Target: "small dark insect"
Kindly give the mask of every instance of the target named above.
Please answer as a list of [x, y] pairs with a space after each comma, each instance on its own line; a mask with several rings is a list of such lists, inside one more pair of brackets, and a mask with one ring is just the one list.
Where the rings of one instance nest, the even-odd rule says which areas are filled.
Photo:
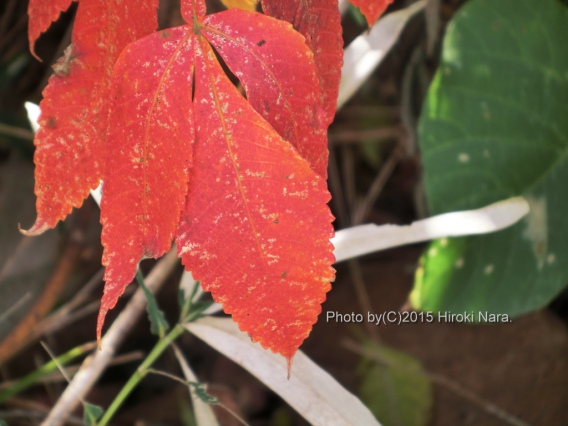
[[262, 40], [258, 42], [257, 45], [258, 46], [260, 47], [264, 45], [266, 42], [265, 40]]

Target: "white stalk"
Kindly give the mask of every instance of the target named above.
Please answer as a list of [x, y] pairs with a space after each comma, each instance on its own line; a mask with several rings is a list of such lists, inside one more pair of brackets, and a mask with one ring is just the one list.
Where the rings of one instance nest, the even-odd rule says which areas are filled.
[[415, 222], [408, 226], [367, 224], [344, 229], [337, 232], [335, 237], [331, 240], [334, 245], [336, 262], [339, 262], [374, 252], [404, 245], [440, 238], [461, 236], [490, 233], [503, 229], [514, 224], [529, 212], [529, 203], [522, 197], [516, 197], [492, 204], [481, 209], [443, 214]]

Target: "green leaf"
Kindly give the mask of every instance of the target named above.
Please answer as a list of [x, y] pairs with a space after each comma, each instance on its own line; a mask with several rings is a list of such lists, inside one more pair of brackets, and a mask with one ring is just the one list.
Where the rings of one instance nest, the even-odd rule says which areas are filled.
[[142, 274], [138, 270], [136, 277], [137, 281], [144, 292], [147, 299], [147, 310], [151, 326], [151, 332], [161, 338], [164, 337], [169, 328], [169, 325], [167, 321], [163, 312], [159, 308], [155, 297], [153, 293], [149, 290], [145, 284]]
[[[195, 319], [193, 313], [197, 306], [198, 310], [203, 303], [199, 301], [203, 293], [200, 290], [200, 282], [193, 280], [189, 284], [189, 288], [184, 287], [183, 284], [185, 278], [182, 278], [182, 282], [180, 282], [180, 288], [178, 294], [178, 301], [180, 308], [180, 323], [188, 322]], [[212, 303], [207, 303], [207, 307]], [[207, 309], [205, 307], [201, 310]]]
[[96, 426], [98, 419], [100, 419], [104, 413], [104, 410], [99, 406], [85, 402], [83, 402], [84, 414], [83, 418], [84, 422], [87, 426]]
[[385, 426], [393, 425], [406, 426], [420, 426], [427, 425], [433, 402], [432, 386], [419, 361], [406, 354], [383, 345], [379, 346], [373, 343], [367, 343], [365, 352], [368, 357], [359, 372], [363, 377], [360, 387], [360, 395], [362, 400], [381, 423]]
[[367, 22], [364, 15], [363, 15], [359, 9], [351, 4], [349, 4], [349, 10], [348, 8], [349, 13], [358, 26], [362, 28], [367, 28]]
[[186, 382], [192, 387], [193, 387], [195, 394], [203, 403], [214, 405], [219, 403], [219, 402], [216, 397], [213, 396], [207, 393], [207, 391], [206, 386], [200, 383], [196, 382]]
[[544, 306], [560, 292], [568, 281], [568, 269], [562, 266], [568, 262], [568, 199], [564, 193], [568, 178], [568, 54], [564, 43], [568, 38], [568, 9], [557, 0], [472, 0], [459, 10], [449, 27], [444, 41], [442, 61], [426, 100], [420, 122], [419, 133], [424, 165], [426, 191], [432, 214], [479, 207], [511, 196], [522, 195], [530, 202], [531, 213], [515, 226], [495, 234], [434, 242], [424, 256], [411, 297], [412, 306], [424, 310], [474, 311], [518, 315]]

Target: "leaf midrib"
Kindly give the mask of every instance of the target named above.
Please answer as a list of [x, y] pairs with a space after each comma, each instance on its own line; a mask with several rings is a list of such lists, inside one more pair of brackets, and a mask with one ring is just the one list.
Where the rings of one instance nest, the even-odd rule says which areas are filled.
[[[223, 128], [223, 135], [226, 142], [227, 148], [236, 177], [239, 190], [247, 216], [249, 222], [253, 233], [253, 238], [257, 246], [259, 255], [265, 265], [268, 263], [261, 243], [258, 238], [258, 233], [250, 211], [248, 200], [245, 194], [241, 177], [238, 168], [237, 162], [234, 155], [232, 147], [232, 141], [228, 131], [226, 122], [219, 99], [216, 85], [213, 79], [212, 73], [207, 72], [207, 76], [209, 81], [209, 85], [214, 99], [217, 112]], [[199, 41], [205, 46], [202, 50], [202, 59], [207, 71], [212, 66], [207, 58], [207, 50], [211, 48], [204, 36], [199, 36]]]

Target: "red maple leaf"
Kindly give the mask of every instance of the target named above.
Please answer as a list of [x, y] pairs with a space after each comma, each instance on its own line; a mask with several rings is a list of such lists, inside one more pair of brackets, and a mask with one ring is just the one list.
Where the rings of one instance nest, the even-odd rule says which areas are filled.
[[[101, 15], [121, 37], [87, 26], [87, 18], [78, 19], [80, 12], [95, 20], [94, 4], [108, 3], [101, 0], [80, 0], [72, 47], [59, 72], [51, 79], [42, 104], [42, 128], [36, 139], [36, 192], [38, 196], [38, 218], [30, 233], [39, 233], [63, 219], [72, 206], [78, 206], [101, 177], [104, 181], [101, 215], [106, 284], [96, 329], [100, 338], [105, 316], [135, 276], [137, 264], [143, 257], [159, 257], [169, 249], [174, 238], [184, 264], [252, 339], [290, 359], [310, 332], [334, 277], [331, 216], [327, 203], [330, 197], [325, 184], [327, 161], [327, 128], [334, 114], [342, 52], [336, 36], [331, 44], [318, 35], [320, 26], [312, 24], [317, 12], [304, 5], [297, 10], [295, 26], [310, 37], [305, 40], [289, 23], [259, 13], [231, 10], [205, 17], [205, 1], [181, 0], [182, 16], [190, 24], [153, 33], [155, 3], [138, 9], [126, 18], [113, 0]], [[245, 88], [246, 100], [223, 72], [213, 49], [218, 53]], [[334, 0], [319, 0], [318, 7], [324, 5], [340, 38], [339, 15]], [[145, 21], [132, 29], [116, 28], [131, 21]], [[84, 164], [79, 177], [68, 175], [79, 164]], [[48, 23], [46, 19], [34, 27], [41, 32]], [[105, 62], [97, 68], [94, 57]]]
[[[115, 61], [123, 48], [129, 43], [154, 31], [157, 26], [157, 0], [143, 1], [135, 8], [124, 8], [120, 0], [81, 0], [78, 7], [70, 45], [63, 56], [53, 67], [54, 71], [44, 92], [40, 107], [42, 112], [39, 121], [40, 129], [35, 138], [35, 188], [38, 216], [32, 228], [24, 233], [37, 235], [54, 226], [68, 215], [73, 207], [79, 207], [89, 194], [89, 190], [97, 187], [103, 175], [104, 147], [109, 111], [108, 94], [110, 79]], [[30, 24], [29, 28], [30, 46], [34, 44], [39, 33], [46, 30], [52, 20], [72, 2], [57, 0], [47, 2], [32, 0], [29, 5]]]
[[359, 8], [361, 12], [365, 17], [367, 21], [368, 26], [371, 28], [378, 19], [385, 11], [389, 5], [394, 0], [349, 0], [353, 5]]
[[343, 45], [341, 21], [337, 1], [323, 0], [291, 0], [287, 1], [273, 0], [261, 0], [262, 7], [266, 14], [293, 24], [294, 28], [304, 36], [307, 44], [313, 52], [319, 76], [325, 114], [325, 122], [330, 125], [335, 115], [339, 84], [341, 76], [341, 67], [343, 60]]
[[[157, 257], [167, 250], [178, 222], [176, 241], [184, 264], [223, 307], [254, 340], [290, 359], [315, 323], [333, 275], [330, 238], [333, 234], [325, 182], [299, 153], [304, 152], [320, 175], [325, 173], [325, 124], [322, 118], [322, 98], [312, 53], [288, 24], [259, 14], [234, 10], [205, 18], [186, 2], [183, 15], [194, 24], [160, 32], [129, 45], [116, 64], [108, 148], [110, 154], [102, 207], [103, 238], [106, 288], [98, 323], [99, 333], [107, 310], [112, 307], [134, 274], [136, 265], [142, 255]], [[242, 82], [249, 100], [265, 118], [290, 139], [293, 145], [283, 139], [238, 92], [223, 73], [209, 44], [209, 39]], [[175, 181], [176, 190], [163, 191], [163, 181]], [[179, 144], [185, 146], [178, 155], [166, 157], [163, 153], [174, 152]], [[124, 152], [136, 152], [132, 161], [124, 162]], [[133, 244], [133, 250], [124, 250], [124, 240]], [[281, 66], [294, 64], [295, 73]], [[160, 119], [153, 117], [163, 111], [169, 113]], [[162, 136], [170, 131], [175, 132], [172, 138]], [[306, 135], [316, 135], [314, 144]], [[124, 137], [128, 142], [122, 145], [117, 142]], [[311, 237], [302, 238], [308, 228]], [[152, 139], [153, 129], [161, 131]]]
[[28, 36], [30, 50], [33, 56], [37, 58], [34, 47], [36, 41], [42, 32], [44, 32], [48, 29], [52, 22], [56, 21], [61, 13], [68, 9], [73, 0], [54, 0], [50, 1], [40, 0], [29, 0], [28, 11], [29, 15]]

